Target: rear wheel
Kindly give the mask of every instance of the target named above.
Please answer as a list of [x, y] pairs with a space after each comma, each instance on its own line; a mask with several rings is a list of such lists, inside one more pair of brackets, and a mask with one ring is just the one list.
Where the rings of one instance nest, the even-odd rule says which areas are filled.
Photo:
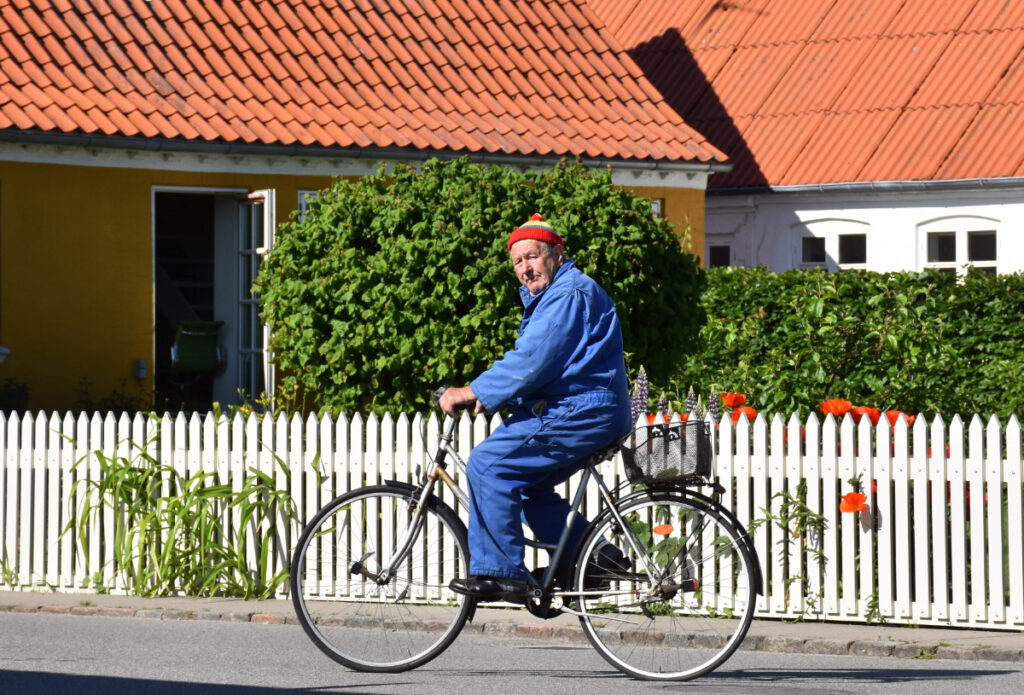
[[[582, 595], [578, 603], [581, 613], [580, 622], [590, 642], [607, 661], [624, 672], [640, 679], [687, 680], [706, 674], [722, 664], [738, 648], [752, 621], [757, 591], [754, 562], [741, 532], [713, 503], [677, 492], [653, 492], [623, 501], [618, 508], [637, 546], [633, 548], [624, 529], [608, 511], [593, 524], [581, 546], [573, 584]], [[608, 542], [621, 551], [621, 561], [618, 551], [609, 552]]]
[[[432, 498], [423, 516], [416, 514], [416, 498], [411, 490], [398, 486], [385, 485], [364, 488], [342, 495], [321, 509], [303, 531], [293, 556], [290, 581], [293, 602], [300, 625], [317, 646], [330, 657], [355, 671], [396, 672], [413, 669], [433, 659], [451, 644], [467, 620], [472, 603], [447, 588], [451, 578], [467, 576], [469, 555], [464, 526], [452, 510]], [[414, 540], [390, 577], [379, 577], [409, 529], [416, 531]]]

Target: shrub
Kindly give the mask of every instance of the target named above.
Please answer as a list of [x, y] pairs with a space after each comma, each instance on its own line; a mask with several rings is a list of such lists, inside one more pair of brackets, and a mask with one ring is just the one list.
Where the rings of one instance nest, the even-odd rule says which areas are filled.
[[262, 295], [263, 319], [273, 334], [270, 343], [286, 387], [301, 386], [321, 410], [421, 410], [431, 390], [442, 384], [466, 384], [512, 346], [522, 312], [505, 244], [510, 232], [537, 211], [545, 216], [565, 238], [568, 256], [607, 290], [619, 309], [626, 347], [655, 377], [668, 378], [693, 346], [704, 317], [699, 301], [704, 276], [695, 257], [681, 250], [681, 239], [664, 220], [652, 218], [649, 203], [612, 184], [608, 171], [589, 170], [578, 163], [563, 162], [552, 170], [530, 175], [494, 166], [479, 166], [465, 158], [446, 161], [430, 160], [419, 171], [403, 165], [355, 180], [338, 180], [312, 200], [304, 219], [293, 218], [278, 230], [276, 245], [264, 261], [255, 288]]
[[765, 412], [809, 414], [825, 398], [841, 398], [882, 409], [950, 416], [956, 413], [996, 414], [1002, 418], [1022, 410], [1024, 387], [1014, 378], [1024, 350], [1024, 275], [995, 276], [973, 271], [960, 279], [937, 272], [878, 273], [854, 270], [831, 274], [815, 269], [774, 274], [763, 268], [726, 268], [709, 271], [707, 288], [702, 300], [708, 315], [699, 350], [690, 356], [672, 384], [683, 393], [690, 384], [719, 391], [742, 391]]

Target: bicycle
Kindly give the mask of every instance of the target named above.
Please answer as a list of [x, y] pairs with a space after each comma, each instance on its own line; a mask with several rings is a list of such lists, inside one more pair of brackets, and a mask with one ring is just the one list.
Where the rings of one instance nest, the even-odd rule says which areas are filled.
[[[574, 511], [580, 510], [587, 486], [596, 483], [602, 506], [576, 551], [570, 582], [558, 577], [555, 569], [567, 549], [568, 527], [554, 547], [526, 541], [549, 552], [550, 566], [535, 571], [524, 605], [535, 616], [548, 619], [567, 612], [578, 617], [586, 638], [608, 663], [635, 678], [654, 680], [690, 680], [716, 669], [738, 648], [750, 625], [763, 584], [756, 551], [745, 528], [727, 508], [694, 488], [707, 485], [719, 496], [725, 488], [711, 480], [710, 426], [698, 420], [639, 428], [618, 443], [590, 455], [582, 469], [582, 479], [571, 503]], [[448, 472], [449, 459], [465, 475], [465, 464], [453, 446], [457, 419], [448, 417], [435, 454], [415, 485], [396, 480], [344, 493], [322, 507], [303, 530], [292, 557], [290, 587], [297, 618], [308, 636], [327, 656], [353, 670], [397, 673], [424, 665], [449, 647], [476, 609], [477, 602], [448, 589], [451, 578], [468, 576], [467, 530], [461, 519], [436, 491], [440, 480], [465, 508], [469, 497]], [[594, 469], [621, 451], [629, 480], [611, 491]], [[621, 561], [608, 563], [608, 543], [619, 549]]]

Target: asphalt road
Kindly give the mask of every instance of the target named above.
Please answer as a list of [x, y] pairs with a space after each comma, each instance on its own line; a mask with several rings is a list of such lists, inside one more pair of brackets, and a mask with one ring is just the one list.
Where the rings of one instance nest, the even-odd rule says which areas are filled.
[[446, 653], [420, 670], [390, 675], [356, 673], [338, 666], [316, 650], [297, 626], [203, 621], [171, 621], [8, 613], [0, 615], [0, 692], [5, 695], [67, 693], [79, 695], [131, 693], [224, 695], [278, 693], [336, 693], [348, 695], [395, 693], [462, 695], [494, 693], [560, 693], [588, 695], [659, 692], [830, 695], [849, 693], [992, 695], [1024, 692], [1024, 664], [978, 661], [837, 656], [741, 651], [716, 672], [689, 684], [632, 681], [608, 666], [589, 646], [523, 638], [463, 633]]

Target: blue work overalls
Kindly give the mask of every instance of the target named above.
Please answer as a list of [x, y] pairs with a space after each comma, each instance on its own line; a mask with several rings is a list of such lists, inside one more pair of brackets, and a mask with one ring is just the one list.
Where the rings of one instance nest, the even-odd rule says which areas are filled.
[[[569, 519], [570, 504], [553, 489], [578, 471], [587, 455], [625, 435], [632, 427], [620, 325], [612, 302], [605, 291], [567, 259], [549, 286], [535, 296], [520, 288], [524, 311], [515, 347], [471, 383], [474, 394], [489, 412], [511, 405], [512, 413], [490, 436], [474, 448], [467, 463], [470, 498], [469, 544], [471, 557], [470, 573], [477, 575], [525, 580], [523, 520], [540, 542], [555, 544]], [[572, 561], [572, 553], [586, 529], [587, 521], [579, 515], [573, 521], [566, 563]]]

